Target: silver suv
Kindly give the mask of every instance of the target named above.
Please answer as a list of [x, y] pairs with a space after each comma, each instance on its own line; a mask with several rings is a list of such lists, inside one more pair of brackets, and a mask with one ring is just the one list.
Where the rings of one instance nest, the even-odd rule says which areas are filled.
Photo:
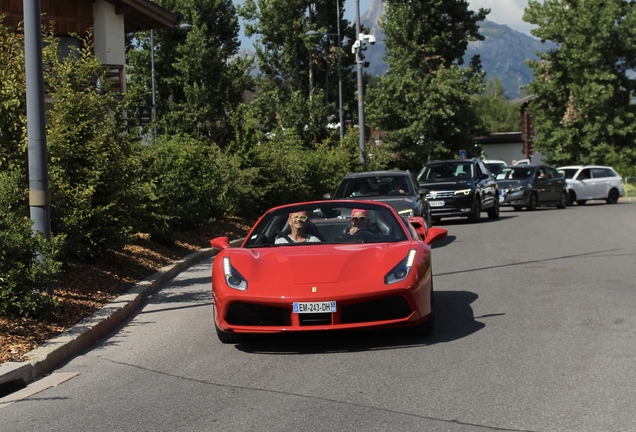
[[569, 166], [558, 167], [557, 170], [562, 173], [566, 177], [568, 193], [568, 204], [570, 205], [575, 202], [580, 205], [584, 205], [589, 200], [604, 200], [609, 204], [613, 204], [617, 203], [619, 198], [624, 195], [624, 188], [622, 182], [622, 178], [612, 167], [595, 165], [573, 165]]

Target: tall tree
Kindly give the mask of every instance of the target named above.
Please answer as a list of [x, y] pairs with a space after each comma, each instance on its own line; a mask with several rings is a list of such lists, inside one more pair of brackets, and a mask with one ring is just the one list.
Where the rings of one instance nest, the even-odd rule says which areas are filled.
[[508, 132], [520, 131], [521, 127], [521, 113], [520, 106], [511, 104], [509, 98], [505, 95], [505, 90], [500, 80], [496, 76], [487, 82], [484, 94], [477, 96], [474, 101], [474, 105], [477, 115], [484, 124], [487, 133]]
[[470, 40], [484, 40], [479, 33], [478, 22], [483, 20], [490, 10], [481, 9], [477, 12], [468, 10], [468, 2], [461, 0], [438, 0], [427, 2], [417, 2], [406, 0], [388, 0], [385, 16], [380, 24], [385, 34], [386, 54], [385, 58], [389, 69], [385, 76], [378, 80], [378, 87], [368, 91], [368, 119], [371, 124], [388, 131], [386, 146], [399, 155], [398, 166], [415, 170], [420, 168], [430, 158], [452, 157], [461, 149], [465, 149], [470, 153], [474, 150], [473, 137], [481, 131], [480, 123], [471, 104], [471, 98], [482, 92], [484, 75], [477, 55], [473, 58], [469, 67], [461, 68], [463, 55]]
[[[240, 42], [238, 38], [240, 27], [236, 10], [231, 0], [158, 0], [157, 3], [179, 15], [182, 23], [191, 24], [188, 29], [161, 29], [154, 32], [155, 71], [156, 97], [160, 130], [170, 134], [183, 133], [195, 136], [210, 137], [221, 145], [232, 137], [230, 114], [242, 101], [244, 91], [251, 88], [253, 84], [250, 77], [251, 59], [239, 56]], [[144, 87], [150, 90], [150, 47], [149, 32], [137, 34], [131, 41], [131, 48], [128, 53], [133, 77], [142, 78]], [[150, 92], [146, 91], [146, 98], [150, 101]]]
[[598, 163], [632, 167], [636, 161], [636, 107], [632, 101], [635, 95], [636, 83], [632, 72], [636, 65], [636, 2], [620, 0], [545, 0], [540, 2], [532, 0], [525, 11], [523, 20], [539, 26], [531, 32], [542, 41], [554, 41], [559, 47], [539, 54], [539, 61], [526, 61], [534, 72], [534, 80], [529, 86], [529, 91], [535, 95], [530, 108], [534, 115], [535, 149], [544, 153], [552, 163], [557, 165], [573, 163], [591, 164]]
[[[338, 25], [340, 25], [341, 67], [344, 100], [352, 100], [353, 94], [352, 68], [355, 60], [350, 53], [350, 45], [355, 37], [355, 31], [343, 17], [344, 11], [344, 1], [330, 0], [280, 0], [275, 2], [263, 0], [247, 0], [238, 9], [245, 22], [245, 32], [248, 37], [255, 36], [255, 51], [260, 73], [259, 86], [262, 90], [259, 94], [259, 120], [267, 128], [281, 124], [288, 127], [292, 124], [298, 125], [294, 132], [308, 145], [321, 140], [328, 134], [326, 113], [336, 114], [338, 109]], [[311, 30], [319, 34], [313, 35], [305, 34]], [[287, 119], [287, 113], [293, 117]], [[301, 106], [307, 107], [298, 111]]]

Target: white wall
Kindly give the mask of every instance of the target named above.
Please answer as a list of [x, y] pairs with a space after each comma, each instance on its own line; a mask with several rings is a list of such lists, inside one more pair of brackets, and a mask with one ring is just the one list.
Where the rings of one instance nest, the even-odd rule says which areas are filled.
[[95, 53], [104, 64], [117, 65], [125, 65], [125, 39], [124, 14], [115, 14], [115, 7], [104, 0], [96, 0], [93, 6], [94, 26]]
[[497, 144], [481, 144], [482, 150], [485, 156], [484, 159], [504, 160], [508, 165], [511, 165], [513, 160], [518, 160], [526, 158], [522, 151], [523, 151], [523, 143], [499, 143]]

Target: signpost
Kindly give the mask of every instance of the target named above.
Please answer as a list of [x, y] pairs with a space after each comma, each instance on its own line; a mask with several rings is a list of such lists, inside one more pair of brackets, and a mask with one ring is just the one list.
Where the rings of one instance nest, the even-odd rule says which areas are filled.
[[466, 159], [467, 155], [467, 154], [466, 150], [459, 150], [459, 157], [462, 159]]

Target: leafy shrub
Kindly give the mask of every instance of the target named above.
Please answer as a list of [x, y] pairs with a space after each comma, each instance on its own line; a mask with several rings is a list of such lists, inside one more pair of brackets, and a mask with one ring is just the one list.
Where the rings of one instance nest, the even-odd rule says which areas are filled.
[[136, 223], [134, 218], [144, 190], [140, 181], [140, 157], [141, 145], [138, 138], [128, 132], [125, 119], [126, 103], [120, 103], [110, 88], [102, 65], [94, 54], [89, 35], [85, 41], [84, 46], [62, 60], [58, 59], [55, 39], [51, 37], [45, 57], [46, 70], [45, 77], [49, 92], [56, 101], [47, 113], [47, 140], [49, 159], [49, 179], [52, 198], [51, 218], [53, 232], [66, 235], [65, 255], [70, 259], [89, 260], [97, 258], [107, 250], [120, 248], [128, 241]]
[[26, 154], [27, 146], [25, 133], [26, 125], [26, 85], [23, 43], [23, 36], [2, 25], [2, 18], [0, 14], [0, 171], [15, 167], [19, 167], [26, 170]]
[[60, 272], [61, 264], [55, 257], [63, 241], [63, 237], [55, 237], [48, 241], [39, 233], [34, 237], [32, 229], [33, 221], [26, 216], [26, 195], [23, 188], [19, 186], [21, 177], [19, 173], [3, 171], [0, 175], [0, 316], [15, 317], [44, 317], [56, 306], [55, 300], [42, 291], [49, 285], [54, 283], [56, 275]]
[[236, 208], [236, 192], [242, 190], [240, 172], [234, 158], [214, 144], [185, 136], [177, 136], [160, 140], [150, 145], [144, 150], [145, 175], [152, 189], [152, 195], [147, 230], [156, 240], [169, 241], [175, 231], [186, 230], [200, 224], [205, 224], [224, 217], [232, 210]]

